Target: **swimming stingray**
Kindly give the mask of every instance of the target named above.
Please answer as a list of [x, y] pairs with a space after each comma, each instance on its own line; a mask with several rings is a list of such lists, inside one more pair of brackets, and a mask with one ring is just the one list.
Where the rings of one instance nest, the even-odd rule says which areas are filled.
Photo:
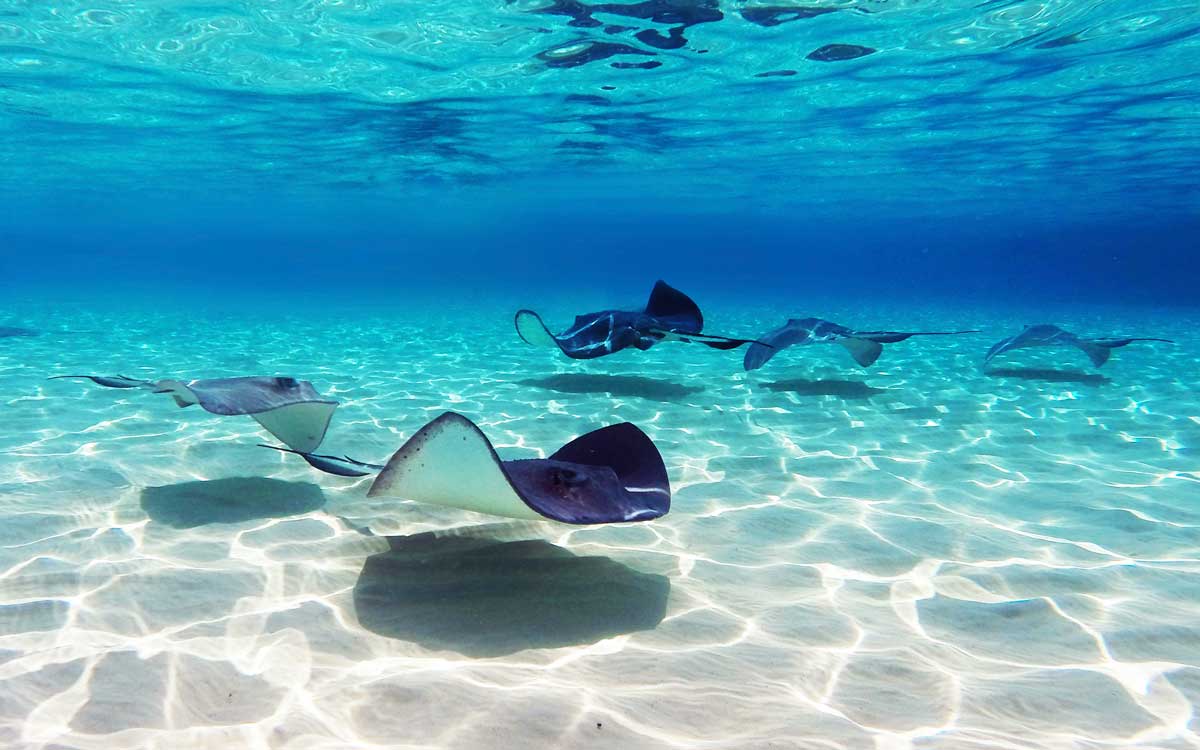
[[1079, 337], [1056, 326], [1047, 324], [1029, 325], [1020, 333], [999, 342], [990, 348], [984, 360], [985, 366], [995, 357], [1003, 353], [1017, 349], [1048, 346], [1059, 347], [1076, 347], [1087, 355], [1095, 367], [1101, 367], [1109, 358], [1113, 349], [1125, 346], [1135, 341], [1155, 341], [1169, 343], [1175, 342], [1164, 338], [1136, 337], [1119, 338], [1113, 337], [1087, 339]]
[[265, 429], [293, 450], [305, 454], [316, 450], [322, 441], [338, 402], [322, 398], [308, 381], [300, 381], [290, 377], [240, 377], [189, 381], [169, 380], [150, 381], [120, 376], [65, 375], [52, 378], [84, 378], [104, 387], [125, 389], [138, 388], [171, 395], [178, 406], [183, 407], [199, 404], [204, 410], [217, 415], [247, 415], [252, 417]]
[[748, 371], [760, 368], [780, 350], [789, 346], [825, 343], [835, 343], [844, 347], [860, 366], [867, 367], [873, 364], [882, 353], [883, 344], [899, 342], [914, 336], [925, 335], [954, 335], [978, 331], [929, 331], [909, 332], [887, 331], [859, 331], [818, 318], [788, 319], [785, 325], [764, 335], [747, 350], [744, 360], [744, 368]]
[[0, 326], [0, 338], [19, 337], [30, 337], [37, 336], [38, 332], [34, 330], [20, 327]]
[[644, 521], [666, 515], [670, 506], [670, 488], [664, 461], [650, 438], [632, 423], [620, 423], [589, 432], [569, 442], [546, 459], [501, 460], [490, 441], [476, 425], [461, 414], [446, 412], [421, 428], [382, 466], [331, 456], [305, 456], [314, 467], [335, 474], [361, 476], [373, 469], [381, 470], [368, 491], [369, 497], [393, 497], [518, 519], [554, 520], [570, 524], [595, 524]]
[[553, 335], [536, 312], [524, 308], [515, 314], [515, 325], [520, 338], [532, 345], [556, 346], [569, 357], [576, 359], [592, 359], [613, 353], [632, 346], [644, 351], [660, 341], [671, 340], [700, 343], [716, 349], [726, 350], [736, 348], [752, 340], [702, 334], [703, 316], [697, 304], [688, 296], [659, 280], [654, 287], [644, 310], [638, 311], [605, 310], [578, 315], [571, 327], [559, 334]]

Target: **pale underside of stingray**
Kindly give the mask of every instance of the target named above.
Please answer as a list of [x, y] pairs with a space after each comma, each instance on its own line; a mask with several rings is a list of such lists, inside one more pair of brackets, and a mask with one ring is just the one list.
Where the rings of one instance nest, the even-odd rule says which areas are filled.
[[984, 360], [985, 367], [997, 356], [1013, 350], [1040, 347], [1075, 347], [1086, 355], [1095, 367], [1100, 367], [1108, 361], [1113, 349], [1122, 347], [1137, 341], [1150, 341], [1168, 343], [1175, 343], [1170, 339], [1146, 337], [1117, 337], [1083, 338], [1051, 324], [1028, 325], [1021, 333], [1002, 340], [990, 348]]
[[266, 430], [290, 448], [301, 453], [309, 453], [317, 449], [323, 440], [338, 402], [322, 398], [308, 381], [301, 381], [288, 377], [258, 376], [184, 381], [169, 379], [152, 381], [120, 376], [62, 375], [51, 379], [84, 378], [104, 387], [124, 389], [138, 388], [170, 395], [179, 407], [197, 405], [212, 414], [227, 416], [243, 415], [252, 417]]

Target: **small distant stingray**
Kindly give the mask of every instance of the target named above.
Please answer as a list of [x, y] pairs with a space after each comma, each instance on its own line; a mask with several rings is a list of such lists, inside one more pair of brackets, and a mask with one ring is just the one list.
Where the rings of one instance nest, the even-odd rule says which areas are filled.
[[308, 381], [300, 381], [290, 377], [257, 376], [185, 381], [171, 380], [148, 381], [123, 376], [61, 375], [50, 379], [77, 378], [87, 379], [101, 386], [120, 389], [141, 388], [157, 393], [170, 394], [178, 406], [185, 407], [197, 404], [210, 413], [225, 416], [250, 415], [266, 430], [294, 451], [307, 454], [317, 449], [324, 438], [333, 414], [339, 402], [322, 398]]
[[0, 338], [27, 337], [33, 337], [39, 335], [39, 331], [20, 327], [0, 326]]
[[614, 353], [632, 346], [644, 351], [661, 341], [670, 340], [700, 343], [715, 349], [730, 350], [753, 341], [702, 334], [703, 316], [697, 304], [685, 294], [660, 280], [654, 286], [644, 311], [605, 310], [578, 315], [572, 326], [558, 335], [552, 334], [536, 312], [526, 309], [517, 311], [514, 321], [518, 334], [526, 343], [542, 346], [556, 346], [569, 357], [576, 359], [591, 359]]
[[999, 342], [990, 348], [984, 360], [984, 367], [998, 355], [1018, 349], [1037, 347], [1074, 347], [1084, 352], [1096, 368], [1100, 367], [1107, 362], [1113, 349], [1125, 346], [1135, 341], [1155, 341], [1167, 343], [1175, 342], [1164, 338], [1134, 337], [1121, 338], [1111, 337], [1085, 339], [1053, 325], [1041, 324], [1028, 326], [1020, 333]]
[[844, 347], [861, 367], [867, 367], [873, 364], [883, 352], [882, 344], [899, 342], [914, 336], [935, 335], [955, 335], [979, 332], [974, 330], [958, 331], [931, 331], [909, 332], [885, 331], [861, 331], [852, 329], [818, 318], [789, 319], [785, 325], [763, 336], [747, 350], [744, 360], [744, 368], [748, 371], [760, 368], [780, 350], [793, 345], [805, 345], [823, 343], [836, 343]]
[[[663, 458], [649, 437], [632, 423], [620, 423], [589, 432], [568, 443], [546, 459], [501, 460], [490, 441], [474, 423], [460, 414], [448, 411], [419, 429], [387, 462], [369, 489], [368, 497], [393, 497], [518, 519], [553, 520], [571, 524], [593, 524], [645, 521], [667, 514], [670, 506], [670, 486]], [[376, 465], [338, 457], [303, 455], [315, 468], [344, 476], [362, 476]]]

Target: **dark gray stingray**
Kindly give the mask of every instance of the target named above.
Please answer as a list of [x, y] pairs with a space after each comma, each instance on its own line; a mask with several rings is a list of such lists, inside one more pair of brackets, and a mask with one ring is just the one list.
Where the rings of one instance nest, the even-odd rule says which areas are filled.
[[39, 332], [31, 329], [7, 326], [0, 326], [0, 338], [23, 337], [31, 337], [39, 335]]
[[789, 346], [825, 343], [835, 343], [844, 347], [859, 365], [867, 367], [874, 363], [882, 353], [883, 344], [899, 342], [914, 336], [939, 335], [954, 335], [979, 332], [974, 330], [958, 331], [918, 331], [914, 332], [884, 331], [860, 331], [817, 318], [789, 319], [785, 325], [764, 335], [747, 350], [744, 360], [744, 368], [748, 371], [760, 368], [779, 351]]
[[593, 359], [632, 347], [643, 351], [664, 340], [673, 340], [699, 343], [712, 348], [725, 350], [738, 348], [751, 340], [702, 334], [703, 317], [698, 305], [684, 293], [659, 280], [655, 284], [645, 308], [640, 311], [605, 310], [578, 315], [571, 327], [556, 335], [551, 332], [536, 312], [526, 309], [517, 311], [514, 321], [518, 334], [526, 343], [543, 346], [555, 346], [567, 356], [576, 359]]
[[1136, 341], [1155, 341], [1174, 344], [1173, 340], [1147, 337], [1117, 337], [1083, 338], [1050, 324], [1029, 325], [1020, 333], [999, 342], [990, 348], [984, 360], [984, 366], [988, 364], [998, 355], [1018, 349], [1038, 347], [1074, 347], [1085, 353], [1095, 367], [1100, 367], [1107, 362], [1113, 349], [1125, 346]]
[[308, 381], [300, 381], [290, 377], [262, 376], [183, 381], [169, 379], [156, 381], [141, 380], [123, 376], [64, 375], [50, 379], [83, 378], [105, 387], [122, 389], [139, 388], [171, 395], [178, 406], [185, 407], [197, 404], [210, 413], [227, 416], [242, 415], [251, 416], [270, 433], [295, 451], [309, 453], [317, 448], [323, 440], [338, 401], [323, 399]]

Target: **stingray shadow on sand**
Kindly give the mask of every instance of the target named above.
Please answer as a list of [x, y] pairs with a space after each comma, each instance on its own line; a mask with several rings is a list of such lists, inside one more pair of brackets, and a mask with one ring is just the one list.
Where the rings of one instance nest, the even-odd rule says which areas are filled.
[[775, 392], [790, 393], [805, 396], [834, 396], [846, 399], [863, 400], [884, 393], [888, 390], [870, 386], [860, 381], [839, 380], [835, 379], [825, 380], [810, 380], [797, 378], [793, 379], [762, 383], [762, 387]]
[[372, 633], [416, 643], [428, 649], [453, 651], [469, 657], [496, 657], [534, 648], [555, 648], [593, 643], [608, 637], [656, 628], [665, 616], [671, 581], [665, 576], [640, 572], [603, 556], [580, 556], [543, 540], [503, 541], [481, 538], [443, 537], [428, 533], [388, 538], [391, 550], [367, 558], [352, 595], [360, 624]]
[[652, 400], [672, 402], [703, 392], [704, 387], [680, 385], [676, 383], [639, 376], [623, 375], [588, 374], [563, 373], [542, 378], [517, 381], [519, 385], [573, 394], [608, 394], [615, 397], [634, 397]]
[[141, 507], [152, 520], [174, 528], [185, 529], [215, 523], [235, 523], [253, 520], [287, 517], [311, 512], [325, 506], [326, 499], [320, 487], [309, 482], [291, 482], [267, 478], [247, 477], [183, 482], [177, 484], [145, 488], [141, 494]]
[[1057, 383], [1068, 383], [1092, 386], [1097, 386], [1110, 383], [1111, 379], [1102, 375], [1072, 370], [1062, 370], [1039, 368], [998, 368], [986, 370], [985, 374], [991, 377], [1007, 378]]

